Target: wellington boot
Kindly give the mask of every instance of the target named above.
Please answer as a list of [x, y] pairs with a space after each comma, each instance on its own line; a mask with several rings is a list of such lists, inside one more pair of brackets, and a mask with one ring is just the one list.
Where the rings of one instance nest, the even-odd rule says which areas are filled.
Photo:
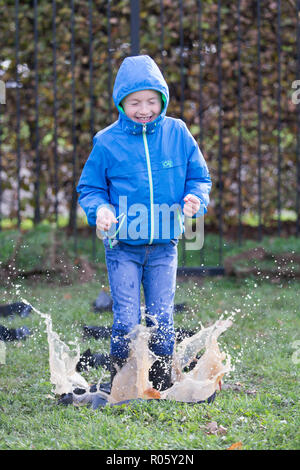
[[18, 328], [7, 328], [2, 325], [0, 325], [0, 340], [5, 341], [11, 341], [25, 339], [29, 336], [31, 335], [31, 333], [29, 329], [25, 326]]
[[149, 371], [149, 379], [152, 383], [153, 387], [157, 390], [162, 391], [166, 390], [172, 386], [171, 380], [172, 362], [172, 356], [166, 355], [168, 356], [158, 356], [158, 358], [153, 364]]
[[107, 294], [103, 289], [99, 294], [97, 298], [93, 303], [94, 311], [95, 313], [99, 312], [100, 313], [107, 311], [108, 312], [112, 311], [112, 303], [113, 305], [112, 299], [109, 294]]

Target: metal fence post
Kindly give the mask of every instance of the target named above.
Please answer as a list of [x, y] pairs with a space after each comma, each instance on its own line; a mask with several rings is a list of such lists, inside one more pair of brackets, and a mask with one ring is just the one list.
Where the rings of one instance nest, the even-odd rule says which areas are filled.
[[139, 33], [140, 29], [140, 0], [130, 0], [130, 11], [131, 9], [130, 24], [131, 46], [131, 55], [139, 55], [140, 51]]
[[[297, 133], [296, 156], [296, 163], [297, 167], [296, 174], [296, 212], [297, 216], [296, 227], [296, 236], [298, 237], [300, 234], [300, 104], [298, 104], [297, 113]], [[297, 40], [296, 44], [297, 52], [297, 71], [296, 73], [298, 78], [300, 78], [300, 0], [297, 0]]]
[[19, 230], [21, 225], [21, 207], [20, 194], [21, 180], [20, 176], [21, 164], [21, 156], [20, 139], [21, 111], [20, 98], [19, 75], [19, 38], [19, 34], [20, 30], [19, 25], [19, 0], [15, 0], [15, 39], [16, 43], [15, 48], [16, 72], [16, 76], [15, 78], [17, 86], [16, 89], [16, 141], [17, 173], [17, 223]]
[[38, 47], [39, 36], [38, 33], [38, 0], [34, 0], [34, 73], [35, 81], [34, 86], [35, 108], [35, 131], [36, 135], [35, 142], [35, 196], [34, 221], [34, 224], [37, 224], [41, 222], [40, 199], [40, 186], [41, 170], [40, 147], [39, 124], [39, 80]]

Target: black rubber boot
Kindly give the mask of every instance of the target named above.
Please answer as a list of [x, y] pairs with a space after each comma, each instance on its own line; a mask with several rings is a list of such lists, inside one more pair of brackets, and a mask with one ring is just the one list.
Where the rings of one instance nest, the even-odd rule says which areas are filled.
[[110, 370], [110, 359], [108, 354], [98, 353], [100, 354], [92, 354], [91, 350], [87, 349], [80, 357], [78, 362], [76, 366], [76, 371], [79, 372], [90, 369], [89, 368], [89, 367], [93, 367], [97, 368], [101, 366], [102, 367], [107, 368], [105, 369]]
[[123, 366], [126, 363], [127, 359], [128, 358], [121, 358], [116, 356], [110, 355], [110, 365], [111, 381], [111, 385], [112, 387], [113, 380], [116, 374]]
[[158, 359], [154, 362], [152, 366], [149, 370], [149, 380], [152, 382], [153, 388], [159, 391], [164, 391], [172, 386], [171, 378], [172, 364], [172, 356], [158, 356]]
[[31, 335], [31, 333], [29, 329], [25, 326], [16, 329], [12, 328], [11, 329], [7, 328], [2, 325], [0, 325], [0, 340], [5, 341], [11, 341], [25, 339], [29, 336]]
[[32, 307], [22, 302], [11, 303], [13, 304], [1, 305], [0, 308], [0, 317], [4, 317], [11, 316], [17, 314], [24, 318], [28, 316], [32, 309]]
[[93, 302], [94, 312], [98, 312], [101, 313], [105, 311], [112, 311], [112, 303], [113, 305], [112, 299], [109, 294], [107, 294], [103, 289], [99, 294], [96, 300], [96, 301]]
[[196, 402], [198, 403], [202, 403], [206, 402], [210, 404], [211, 403], [213, 403], [216, 397], [216, 393], [215, 391], [212, 395], [205, 400]]

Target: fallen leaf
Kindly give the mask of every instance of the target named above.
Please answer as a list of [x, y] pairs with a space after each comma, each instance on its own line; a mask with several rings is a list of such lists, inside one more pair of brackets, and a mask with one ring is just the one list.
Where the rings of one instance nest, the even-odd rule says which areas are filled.
[[227, 433], [227, 428], [226, 428], [221, 425], [219, 427], [219, 434], [223, 435]]
[[238, 381], [236, 384], [226, 384], [222, 385], [222, 389], [224, 390], [228, 390], [239, 391], [237, 392], [241, 391], [242, 387], [242, 383], [241, 385]]
[[216, 422], [214, 421], [212, 422], [211, 422], [206, 425], [207, 433], [208, 434], [216, 434], [218, 429], [218, 426]]
[[214, 422], [211, 422], [206, 425], [206, 430], [207, 428], [206, 434], [218, 434], [223, 435], [227, 433], [227, 428], [223, 427], [222, 425], [218, 426], [217, 422], [213, 421]]
[[150, 388], [144, 391], [144, 393], [145, 397], [149, 398], [160, 399], [161, 397], [161, 396], [160, 392], [153, 388]]
[[227, 450], [241, 450], [242, 448], [242, 442], [238, 441], [240, 442], [237, 442], [233, 444], [229, 447], [228, 446]]
[[55, 400], [55, 397], [49, 394], [48, 395], [47, 393], [46, 398], [52, 399], [50, 400]]

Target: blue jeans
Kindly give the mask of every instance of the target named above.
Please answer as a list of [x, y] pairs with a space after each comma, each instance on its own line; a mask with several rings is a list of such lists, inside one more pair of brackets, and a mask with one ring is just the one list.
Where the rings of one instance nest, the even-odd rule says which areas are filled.
[[106, 262], [113, 305], [114, 321], [113, 320], [110, 354], [120, 358], [127, 358], [129, 353], [129, 339], [124, 337], [141, 321], [140, 300], [141, 283], [143, 287], [145, 300], [146, 326], [158, 325], [149, 345], [151, 350], [157, 355], [169, 355], [173, 353], [175, 335], [174, 330], [173, 315], [176, 284], [177, 262], [177, 242], [173, 240], [165, 244], [145, 245], [134, 246], [119, 241], [110, 249], [107, 238], [104, 241]]

